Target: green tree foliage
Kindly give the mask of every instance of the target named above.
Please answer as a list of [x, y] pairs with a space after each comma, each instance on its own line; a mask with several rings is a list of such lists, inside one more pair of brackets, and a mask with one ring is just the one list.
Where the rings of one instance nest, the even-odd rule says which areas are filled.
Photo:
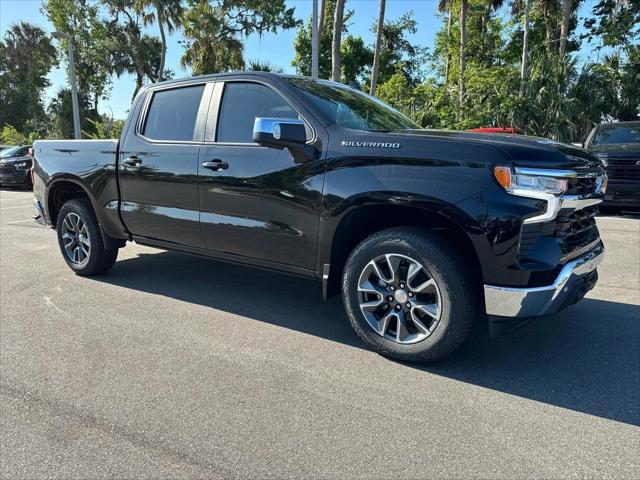
[[25, 144], [28, 142], [28, 138], [22, 133], [17, 130], [14, 126], [10, 125], [4, 125], [0, 132], [0, 144], [5, 145], [14, 145], [16, 146]]
[[206, 0], [192, 0], [183, 23], [185, 41], [183, 43], [185, 51], [181, 59], [181, 66], [186, 67], [191, 67], [192, 73], [196, 75], [244, 69], [244, 61], [243, 54], [244, 46], [242, 40], [236, 37], [223, 10]]
[[[97, 108], [98, 100], [107, 96], [111, 82], [111, 68], [109, 62], [111, 45], [107, 33], [107, 26], [100, 16], [101, 2], [89, 0], [43, 0], [42, 10], [53, 25], [56, 30], [67, 33], [72, 37], [77, 81], [79, 90], [90, 99], [93, 104], [93, 108]], [[58, 52], [63, 61], [67, 62], [67, 40], [61, 40]]]
[[[319, 32], [319, 60], [318, 65], [320, 78], [330, 78], [331, 74], [331, 49], [333, 34], [333, 22], [336, 0], [325, 0], [324, 11], [321, 22], [323, 27]], [[303, 23], [298, 29], [294, 42], [294, 50], [295, 54], [292, 64], [299, 75], [311, 76], [311, 17], [308, 21]], [[343, 35], [348, 34], [348, 22], [353, 13], [352, 11], [345, 11], [343, 22]], [[343, 42], [347, 43], [349, 37], [344, 37]]]
[[[400, 72], [413, 84], [419, 83], [424, 77], [423, 66], [426, 61], [426, 49], [411, 43], [407, 36], [417, 32], [417, 25], [411, 13], [407, 13], [398, 19], [385, 21], [382, 32], [380, 61], [378, 79], [379, 84], [386, 82], [396, 73]], [[341, 46], [341, 80], [346, 83], [356, 81], [364, 85], [369, 85], [375, 45], [365, 43], [360, 36], [355, 37], [348, 33], [349, 21], [354, 11], [346, 11], [343, 26], [343, 40]], [[311, 72], [311, 19], [298, 28], [294, 44], [295, 55], [292, 63], [298, 74], [309, 76]], [[331, 68], [332, 22], [328, 21], [320, 35], [319, 50], [319, 78], [331, 78]], [[336, 0], [328, 0], [325, 14], [328, 19], [332, 19]], [[375, 23], [371, 31], [377, 30]]]
[[125, 120], [119, 119], [114, 119], [105, 115], [100, 115], [100, 117], [96, 119], [88, 119], [88, 121], [93, 127], [92, 132], [82, 132], [86, 137], [92, 139], [116, 139], [120, 138], [125, 122]]
[[417, 24], [410, 11], [396, 20], [385, 21], [382, 33], [382, 45], [378, 81], [383, 84], [393, 75], [398, 72], [402, 73], [411, 84], [418, 84], [424, 77], [423, 65], [426, 61], [426, 49], [420, 46], [412, 44], [407, 37], [417, 32]]
[[602, 46], [615, 47], [636, 42], [640, 39], [640, 1], [636, 0], [621, 1], [617, 0], [600, 0], [594, 5], [592, 10], [593, 16], [589, 17], [584, 20], [584, 25], [588, 32], [585, 37], [591, 41], [597, 38], [601, 39]]
[[[142, 33], [142, 25], [144, 21], [137, 0], [105, 0], [110, 17], [105, 21], [109, 59], [110, 72], [118, 77], [125, 73], [135, 75], [136, 86], [133, 97], [146, 81], [154, 82], [160, 79], [162, 43], [157, 38]], [[165, 78], [169, 72], [164, 71]]]
[[[74, 138], [71, 92], [69, 88], [61, 88], [48, 106], [48, 113], [50, 121], [48, 136], [54, 138]], [[84, 95], [80, 92], [79, 96], [80, 124], [83, 134], [90, 137], [96, 133], [95, 122], [99, 119], [99, 115], [97, 111], [89, 100], [88, 96]]]
[[269, 62], [255, 59], [253, 60], [248, 60], [245, 66], [248, 71], [258, 71], [279, 73], [283, 73], [282, 68], [276, 67]]
[[0, 125], [10, 124], [23, 134], [37, 121], [41, 121], [44, 116], [43, 95], [44, 91], [50, 84], [47, 75], [56, 61], [55, 50], [50, 41], [41, 28], [25, 22], [11, 25], [0, 44], [0, 119]]
[[183, 22], [185, 52], [180, 60], [182, 66], [191, 68], [194, 75], [245, 69], [245, 62], [243, 56], [244, 46], [243, 37], [256, 33], [260, 35], [267, 32], [275, 32], [279, 29], [294, 28], [298, 23], [294, 16], [294, 8], [286, 8], [285, 0], [190, 0]]
[[[602, 38], [604, 44], [615, 47], [598, 62], [579, 63], [575, 53], [580, 47], [582, 38], [576, 37], [577, 18], [575, 14], [563, 18], [562, 2], [544, 0], [530, 1], [526, 73], [522, 76], [523, 42], [523, 2], [517, 2], [511, 15], [494, 9], [497, 2], [482, 0], [469, 0], [466, 26], [467, 44], [465, 52], [464, 96], [460, 97], [460, 62], [454, 61], [460, 53], [460, 2], [443, 0], [441, 7], [444, 13], [443, 26], [436, 36], [435, 48], [429, 58], [431, 69], [425, 81], [413, 84], [395, 73], [378, 89], [378, 96], [409, 115], [426, 127], [464, 129], [485, 126], [515, 126], [528, 133], [564, 141], [582, 140], [595, 123], [605, 120], [632, 120], [640, 117], [640, 46], [623, 42], [638, 36], [638, 23], [628, 19], [637, 19], [638, 11], [633, 2], [619, 4], [615, 18], [613, 5], [605, 1], [599, 2], [593, 9], [595, 17], [591, 23], [590, 38]], [[559, 44], [564, 33], [566, 37], [565, 53], [561, 54]], [[572, 5], [577, 6], [581, 1], [575, 0]], [[562, 21], [567, 22], [563, 33]]]
[[158, 70], [157, 81], [162, 81], [165, 77], [164, 73], [167, 48], [167, 43], [165, 29], [171, 34], [182, 22], [183, 9], [182, 0], [135, 0], [135, 10], [142, 15], [143, 19], [145, 25], [157, 23], [159, 29], [161, 45], [161, 50]]

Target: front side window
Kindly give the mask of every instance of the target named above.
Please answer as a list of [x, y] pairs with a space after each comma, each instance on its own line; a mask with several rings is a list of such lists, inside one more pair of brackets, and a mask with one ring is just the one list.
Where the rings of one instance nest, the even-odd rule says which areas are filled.
[[354, 89], [333, 82], [323, 81], [317, 81], [301, 78], [290, 78], [289, 82], [300, 92], [307, 102], [309, 102], [317, 109], [332, 123], [347, 128], [359, 130], [372, 131], [407, 129], [417, 129], [422, 127], [401, 113], [377, 99]]
[[204, 90], [204, 85], [199, 85], [168, 90], [161, 90], [154, 93], [148, 112], [143, 133], [147, 137], [154, 140], [175, 141], [192, 141], [201, 98]]
[[290, 118], [297, 119], [299, 114], [278, 94], [270, 88], [262, 84], [245, 82], [228, 82], [225, 86], [221, 104], [217, 130], [216, 142], [243, 143], [253, 143], [253, 129], [256, 117]]

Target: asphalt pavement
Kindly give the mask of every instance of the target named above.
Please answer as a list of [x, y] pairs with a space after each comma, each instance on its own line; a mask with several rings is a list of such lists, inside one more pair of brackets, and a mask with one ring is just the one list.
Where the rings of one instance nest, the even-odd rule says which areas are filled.
[[607, 250], [597, 287], [582, 302], [557, 315], [537, 321], [509, 336], [490, 339], [477, 335], [451, 357], [434, 365], [419, 367], [391, 361], [365, 349], [349, 325], [338, 298], [323, 302], [319, 283], [130, 244], [122, 251], [114, 268], [102, 277], [76, 277], [63, 262], [53, 231], [32, 222], [31, 191], [0, 190], [0, 478], [80, 478], [640, 478], [640, 216], [600, 217], [598, 222]]

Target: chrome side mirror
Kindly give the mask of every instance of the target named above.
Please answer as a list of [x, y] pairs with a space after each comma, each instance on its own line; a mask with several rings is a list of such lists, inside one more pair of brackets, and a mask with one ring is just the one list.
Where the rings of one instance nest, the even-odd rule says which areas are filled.
[[253, 132], [253, 141], [263, 146], [278, 148], [292, 148], [305, 146], [306, 141], [306, 131], [304, 123], [300, 120], [287, 118], [274, 118], [256, 117]]

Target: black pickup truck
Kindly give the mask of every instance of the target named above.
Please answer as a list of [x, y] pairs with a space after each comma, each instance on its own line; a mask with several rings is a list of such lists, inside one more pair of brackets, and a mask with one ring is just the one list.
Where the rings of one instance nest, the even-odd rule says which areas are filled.
[[600, 158], [605, 165], [609, 183], [603, 205], [607, 207], [629, 207], [636, 208], [640, 207], [640, 121], [628, 121], [624, 122], [603, 123], [595, 127], [588, 136], [584, 146]]
[[79, 275], [95, 275], [110, 269], [127, 241], [290, 273], [321, 280], [325, 298], [341, 292], [351, 325], [368, 345], [387, 356], [409, 361], [427, 361], [446, 356], [465, 340], [475, 319], [489, 319], [493, 330], [506, 331], [530, 318], [554, 313], [582, 298], [598, 279], [596, 269], [604, 254], [594, 216], [607, 184], [601, 161], [586, 150], [540, 138], [425, 130], [382, 102], [344, 85], [294, 76], [247, 72], [200, 77], [161, 83], [142, 89], [135, 99], [120, 140], [90, 141], [35, 141], [34, 185], [37, 222], [55, 227], [64, 261]]

